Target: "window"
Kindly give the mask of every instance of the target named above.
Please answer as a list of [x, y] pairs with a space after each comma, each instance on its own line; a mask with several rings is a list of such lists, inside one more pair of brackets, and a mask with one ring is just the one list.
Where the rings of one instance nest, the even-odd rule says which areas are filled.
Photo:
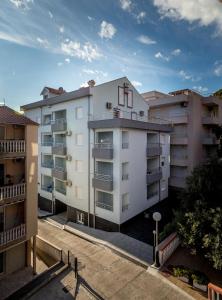
[[127, 131], [122, 131], [122, 149], [128, 149], [129, 147], [129, 132]]
[[82, 224], [84, 224], [84, 213], [82, 213], [78, 211], [76, 213], [76, 219], [77, 223]]
[[162, 192], [166, 190], [167, 186], [166, 185], [166, 180], [162, 180], [161, 183], [161, 190]]
[[0, 139], [2, 139], [2, 141], [5, 137], [5, 127], [1, 126], [0, 127]]
[[108, 193], [98, 191], [97, 193], [97, 197], [96, 206], [110, 211], [113, 211], [113, 195]]
[[56, 179], [55, 182], [55, 190], [60, 193], [64, 195], [66, 195], [66, 183], [62, 181]]
[[126, 211], [127, 209], [128, 211], [129, 205], [129, 194], [128, 193], [124, 193], [122, 196], [122, 212]]
[[125, 105], [124, 90], [124, 88], [122, 87], [118, 87], [118, 105], [123, 106]]
[[127, 107], [129, 108], [133, 108], [133, 91], [131, 90], [129, 90], [127, 96]]
[[48, 115], [44, 115], [43, 118], [43, 125], [50, 125], [51, 123], [51, 118], [52, 118], [51, 114], [46, 114]]
[[82, 119], [83, 117], [83, 108], [81, 107], [77, 107], [75, 112], [76, 118], [77, 119]]
[[128, 174], [129, 164], [128, 162], [124, 162], [123, 164], [122, 162], [122, 180], [128, 180], [129, 176]]
[[48, 94], [44, 94], [43, 99], [47, 99], [48, 98]]
[[82, 195], [82, 188], [78, 186], [75, 186], [75, 198], [78, 199], [82, 199], [83, 198]]
[[81, 146], [83, 145], [83, 134], [76, 134], [76, 145]]
[[77, 172], [82, 172], [83, 170], [83, 161], [80, 160], [76, 160], [75, 163], [75, 168]]

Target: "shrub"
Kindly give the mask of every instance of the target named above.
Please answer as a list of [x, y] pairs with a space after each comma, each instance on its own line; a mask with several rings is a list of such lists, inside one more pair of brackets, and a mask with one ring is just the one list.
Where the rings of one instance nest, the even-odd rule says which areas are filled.
[[174, 267], [173, 268], [173, 275], [176, 277], [184, 277], [188, 279], [192, 278], [191, 277], [191, 271], [190, 269], [183, 266], [176, 266]]
[[207, 276], [202, 272], [198, 271], [194, 271], [192, 275], [191, 276], [192, 280], [198, 284], [203, 285], [207, 285], [209, 282], [209, 280]]

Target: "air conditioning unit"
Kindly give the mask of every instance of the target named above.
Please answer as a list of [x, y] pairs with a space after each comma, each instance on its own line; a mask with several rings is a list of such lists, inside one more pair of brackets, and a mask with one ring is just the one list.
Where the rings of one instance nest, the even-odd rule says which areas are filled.
[[144, 111], [139, 111], [140, 118], [141, 117], [145, 116], [144, 115]]
[[106, 102], [106, 109], [112, 109], [112, 103], [110, 102]]
[[188, 103], [186, 102], [181, 102], [181, 107], [187, 107], [188, 105]]
[[66, 158], [67, 161], [72, 161], [72, 156], [71, 155], [67, 155]]
[[72, 186], [72, 181], [71, 180], [67, 180], [66, 183], [67, 186], [70, 187]]
[[71, 130], [67, 130], [69, 131], [66, 131], [66, 136], [71, 136], [72, 135], [72, 131]]

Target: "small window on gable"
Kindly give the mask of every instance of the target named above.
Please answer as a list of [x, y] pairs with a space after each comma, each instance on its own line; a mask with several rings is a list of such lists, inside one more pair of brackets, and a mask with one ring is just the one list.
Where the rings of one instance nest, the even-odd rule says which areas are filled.
[[128, 91], [127, 103], [127, 107], [129, 108], [133, 108], [133, 91], [131, 90]]
[[125, 105], [125, 99], [124, 88], [119, 86], [118, 89], [118, 105], [123, 106]]

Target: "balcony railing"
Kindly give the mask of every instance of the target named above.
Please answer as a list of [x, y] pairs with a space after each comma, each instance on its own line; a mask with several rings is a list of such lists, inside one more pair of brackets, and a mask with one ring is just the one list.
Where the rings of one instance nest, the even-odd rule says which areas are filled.
[[147, 184], [150, 184], [158, 181], [161, 180], [162, 176], [162, 170], [159, 166], [159, 168], [152, 169], [148, 169], [147, 172]]
[[44, 147], [51, 147], [53, 145], [53, 141], [44, 141], [40, 144]]
[[148, 142], [147, 147], [147, 157], [158, 156], [162, 154], [162, 148], [160, 143], [152, 143]]
[[26, 233], [26, 226], [25, 224], [21, 224], [21, 225], [15, 227], [0, 233], [0, 246], [3, 246], [8, 244], [9, 243], [14, 241], [25, 237]]
[[96, 204], [96, 206], [110, 211], [113, 211], [113, 206], [111, 205], [106, 204], [102, 202], [97, 201]]
[[64, 167], [55, 166], [52, 171], [52, 176], [58, 179], [63, 181], [67, 180], [67, 175], [66, 168]]
[[8, 154], [6, 155], [15, 154], [21, 154], [25, 153], [25, 141], [23, 140], [0, 140], [0, 154]]
[[63, 156], [67, 154], [67, 150], [66, 145], [65, 143], [56, 143], [58, 142], [54, 143], [52, 149], [52, 153], [56, 155], [61, 155]]
[[49, 162], [51, 161], [47, 162], [43, 162], [42, 161], [41, 166], [45, 168], [51, 168], [49, 169], [53, 168], [53, 161]]
[[211, 300], [221, 300], [222, 298], [222, 288], [211, 283], [209, 283], [208, 286], [208, 299]]
[[9, 199], [16, 198], [21, 196], [25, 196], [26, 192], [26, 183], [22, 183], [20, 184], [12, 185], [8, 186], [0, 187], [0, 201], [1, 201]]
[[67, 128], [67, 120], [64, 118], [60, 118], [62, 119], [57, 119], [53, 121], [52, 122], [52, 131], [65, 131]]
[[55, 191], [60, 193], [64, 195], [66, 195], [66, 188], [59, 187], [55, 187]]
[[107, 191], [112, 191], [113, 189], [113, 176], [111, 175], [107, 175], [95, 173], [94, 175], [93, 182], [93, 186], [96, 188]]
[[92, 156], [96, 158], [105, 159], [113, 159], [113, 144], [111, 143], [95, 143], [92, 152]]

